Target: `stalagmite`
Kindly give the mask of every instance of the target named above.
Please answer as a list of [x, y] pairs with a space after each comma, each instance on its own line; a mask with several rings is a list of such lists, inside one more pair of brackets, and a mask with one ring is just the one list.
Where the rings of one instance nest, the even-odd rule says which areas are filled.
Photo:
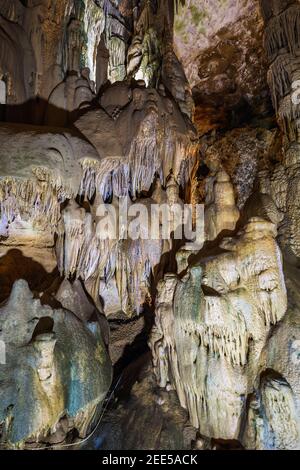
[[239, 217], [239, 211], [235, 204], [235, 200], [233, 188], [229, 177], [224, 170], [220, 170], [216, 176], [215, 180], [211, 180], [211, 186], [207, 191], [208, 196], [207, 197], [205, 212], [206, 235], [208, 240], [213, 240], [224, 230], [234, 230]]
[[[85, 435], [86, 429], [94, 415], [97, 405], [101, 403], [105, 396], [111, 380], [111, 370], [109, 360], [101, 339], [95, 335], [91, 342], [91, 332], [72, 312], [63, 309], [55, 310], [48, 306], [42, 306], [39, 299], [34, 299], [26, 281], [20, 280], [14, 284], [9, 301], [1, 308], [1, 329], [0, 338], [5, 340], [8, 346], [6, 363], [4, 372], [8, 380], [1, 384], [0, 394], [1, 398], [0, 419], [3, 432], [1, 438], [15, 448], [24, 448], [26, 442], [31, 440], [46, 439], [49, 435], [54, 434], [61, 418], [65, 415], [67, 420], [74, 421], [80, 435]], [[69, 362], [79, 380], [68, 382], [66, 372]], [[52, 330], [35, 335], [39, 325], [47, 324], [46, 318], [50, 319], [48, 329]], [[22, 346], [22, 356], [16, 352]], [[93, 378], [88, 374], [90, 370], [94, 371]], [[26, 414], [24, 410], [24, 399], [26, 399]], [[18, 307], [22, 300], [22, 310]]]
[[[257, 373], [257, 359], [261, 352], [271, 326], [281, 320], [287, 309], [286, 293], [279, 250], [274, 239], [276, 232], [273, 224], [259, 219], [251, 219], [237, 239], [226, 239], [222, 245], [229, 252], [217, 255], [194, 266], [189, 266], [186, 273], [182, 279], [172, 277], [172, 291], [165, 290], [170, 283], [168, 275], [161, 283], [161, 296], [157, 298], [156, 323], [150, 343], [153, 351], [155, 372], [163, 388], [170, 382], [177, 391], [181, 404], [188, 409], [192, 423], [216, 438], [235, 439], [239, 434], [241, 410], [243, 405], [243, 396], [248, 393], [247, 384], [249, 378]], [[164, 361], [159, 359], [162, 347], [168, 357]], [[222, 382], [218, 383], [218, 393], [210, 383], [218, 381], [222, 376]], [[216, 393], [224, 398], [221, 410]], [[168, 306], [168, 318], [164, 319], [165, 312], [164, 301]]]

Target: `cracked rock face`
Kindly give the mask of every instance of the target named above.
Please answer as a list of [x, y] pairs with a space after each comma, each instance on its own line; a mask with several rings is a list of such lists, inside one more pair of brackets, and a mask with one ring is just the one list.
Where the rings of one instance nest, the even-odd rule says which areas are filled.
[[209, 130], [224, 124], [231, 119], [236, 119], [231, 115], [238, 115], [239, 120], [243, 119], [244, 114], [264, 115], [270, 107], [270, 95], [266, 79], [266, 59], [263, 47], [263, 20], [259, 8], [259, 2], [255, 0], [240, 1], [236, 0], [206, 0], [202, 2], [195, 0], [190, 0], [180, 7], [175, 17], [174, 36], [175, 49], [182, 63], [191, 88], [196, 105], [196, 123], [200, 133], [205, 133]]

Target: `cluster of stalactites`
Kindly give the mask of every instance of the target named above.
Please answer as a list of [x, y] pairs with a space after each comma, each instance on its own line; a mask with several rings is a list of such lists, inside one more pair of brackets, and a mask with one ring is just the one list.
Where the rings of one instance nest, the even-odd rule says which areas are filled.
[[268, 75], [268, 80], [271, 91], [273, 104], [278, 116], [279, 123], [290, 142], [299, 139], [299, 113], [298, 106], [294, 104], [292, 99], [293, 89], [293, 84], [300, 79], [299, 68], [300, 32], [300, 4], [297, 2], [277, 2], [275, 0], [267, 2], [261, 2], [263, 12], [265, 19], [265, 48], [270, 64]]
[[[99, 299], [100, 289], [104, 285], [109, 289], [117, 289], [121, 308], [126, 314], [139, 313], [141, 306], [148, 297], [150, 286], [150, 281], [154, 268], [159, 265], [163, 251], [168, 249], [168, 243], [163, 240], [140, 239], [136, 240], [124, 239], [119, 226], [119, 206], [120, 198], [129, 208], [132, 203], [128, 190], [129, 166], [122, 163], [120, 159], [107, 159], [98, 162], [88, 159], [82, 160], [83, 174], [80, 187], [80, 193], [86, 197], [86, 202], [91, 208], [87, 211], [73, 200], [63, 209], [58, 231], [57, 249], [58, 265], [61, 274], [67, 277], [74, 277], [79, 278], [90, 285], [95, 299]], [[146, 204], [157, 202], [167, 201], [169, 197], [174, 199], [174, 189], [176, 189], [176, 201], [179, 202], [179, 186], [173, 176], [168, 182], [165, 192], [158, 178], [152, 197]], [[111, 207], [115, 212], [111, 213], [108, 225], [103, 226], [99, 224], [100, 218], [105, 215], [97, 211], [109, 194], [112, 198], [106, 208]], [[144, 173], [149, 189], [153, 181], [148, 174]], [[117, 224], [116, 231], [109, 232]]]
[[50, 181], [41, 181], [34, 179], [17, 179], [10, 177], [0, 179], [0, 197], [1, 221], [6, 220], [8, 226], [17, 219], [29, 222], [41, 229], [49, 229], [53, 234], [60, 218], [60, 204], [69, 196], [58, 183], [56, 187], [52, 185]]
[[82, 161], [83, 175], [80, 185], [79, 192], [80, 196], [86, 196], [90, 201], [97, 191], [105, 201], [109, 200], [113, 195], [117, 197], [125, 197], [130, 191], [130, 172], [128, 163], [122, 158], [108, 158], [101, 161], [102, 162], [97, 162], [86, 160]]
[[196, 160], [196, 154], [197, 146], [187, 137], [178, 137], [175, 132], [170, 129], [166, 129], [164, 134], [159, 130], [156, 115], [152, 113], [132, 141], [126, 158], [106, 158], [98, 162], [87, 159], [82, 160], [83, 175], [79, 190], [80, 195], [92, 199], [97, 190], [105, 202], [113, 197], [124, 197], [130, 194], [134, 199], [143, 191], [149, 192], [152, 183], [157, 174], [165, 186], [171, 169], [180, 163], [175, 175], [180, 185], [185, 186]]
[[295, 57], [293, 61], [291, 61], [290, 53], [286, 53], [280, 55], [274, 60], [270, 66], [268, 73], [268, 80], [271, 91], [273, 103], [275, 110], [278, 111], [279, 104], [281, 99], [287, 95], [291, 90], [292, 82], [296, 79], [299, 68], [299, 58]]
[[[246, 330], [246, 326], [241, 323], [238, 325], [230, 327], [222, 325], [199, 323], [187, 319], [182, 321], [181, 319], [180, 326], [187, 335], [196, 335], [199, 339], [199, 347], [203, 347], [216, 356], [226, 358], [233, 366], [243, 366], [247, 363], [248, 343], [250, 337]], [[212, 304], [214, 308], [218, 307], [214, 304]]]
[[298, 445], [299, 439], [297, 424], [293, 411], [295, 411], [295, 407], [291, 389], [285, 381], [277, 379], [278, 380], [269, 380], [262, 388], [262, 401], [269, 419], [270, 432], [274, 431], [274, 427], [276, 430], [276, 421], [280, 423], [281, 433], [278, 433], [275, 437], [276, 442], [274, 447], [278, 449], [288, 449]]
[[97, 2], [93, 0], [87, 0], [84, 2], [75, 3], [70, 10], [70, 18], [67, 34], [67, 42], [64, 61], [69, 71], [78, 71], [83, 67], [89, 67], [91, 74], [90, 78], [94, 83], [96, 80], [98, 47], [103, 37], [107, 49], [109, 53], [108, 78], [112, 83], [126, 78], [126, 54], [130, 32], [122, 15], [119, 11], [117, 6], [113, 4], [110, 0], [105, 0]]
[[291, 53], [286, 53], [278, 56], [270, 66], [268, 73], [268, 81], [271, 91], [273, 104], [278, 116], [279, 123], [283, 131], [288, 137], [290, 141], [297, 141], [299, 137], [299, 121], [300, 115], [299, 106], [293, 102], [293, 93], [297, 93], [297, 90], [293, 89], [293, 84], [297, 83], [300, 79], [299, 67], [300, 63], [298, 55], [291, 57]]
[[61, 273], [67, 277], [75, 276], [86, 281], [98, 272], [103, 273], [103, 277], [109, 279], [111, 271], [114, 270], [115, 264], [116, 248], [115, 244], [109, 242], [109, 241], [97, 236], [95, 223], [92, 219], [91, 214], [87, 212], [82, 208], [73, 202], [67, 207], [68, 211], [63, 211], [63, 218], [57, 244], [58, 266]]
[[[152, 270], [159, 263], [162, 250], [162, 245], [160, 241], [137, 240], [127, 241], [120, 239], [109, 238], [112, 234], [108, 232], [111, 227], [107, 226], [107, 239], [104, 232], [99, 230], [97, 226], [97, 215], [95, 220], [91, 213], [87, 212], [75, 202], [70, 202], [68, 206], [63, 210], [61, 228], [59, 232], [56, 248], [59, 268], [61, 274], [67, 277], [74, 277], [79, 278], [90, 285], [92, 294], [96, 303], [99, 301], [101, 281], [109, 289], [117, 288], [119, 299], [119, 304], [122, 311], [127, 314], [139, 313], [149, 287]], [[97, 207], [91, 209], [93, 213], [97, 212]], [[115, 222], [112, 216], [111, 224]]]
[[181, 405], [188, 409], [191, 421], [196, 426], [201, 425], [201, 430], [208, 430], [209, 435], [226, 439], [237, 438], [243, 413], [243, 398], [248, 392], [249, 378], [256, 376], [259, 356], [263, 350], [270, 328], [282, 319], [287, 309], [287, 295], [282, 270], [281, 253], [275, 241], [277, 233], [274, 224], [258, 218], [252, 218], [236, 238], [223, 239], [221, 247], [227, 251], [211, 257], [187, 269], [187, 273], [181, 279], [175, 275], [166, 275], [158, 285], [155, 324], [150, 341], [153, 357], [154, 369], [160, 386], [176, 389]]
[[291, 248], [293, 253], [298, 257], [300, 248], [299, 235], [299, 207], [297, 195], [299, 191], [299, 170], [300, 158], [299, 145], [300, 135], [299, 86], [300, 75], [299, 70], [300, 63], [299, 59], [300, 45], [300, 5], [298, 1], [290, 0], [266, 0], [261, 2], [262, 10], [265, 20], [265, 45], [270, 64], [268, 75], [268, 81], [270, 86], [274, 107], [276, 111], [279, 125], [284, 135], [284, 164], [281, 170], [275, 169], [271, 182], [270, 192], [275, 193], [275, 201], [278, 207], [286, 213], [282, 224], [281, 243]]
[[103, 4], [103, 8], [105, 19], [105, 41], [109, 54], [108, 78], [111, 83], [124, 80], [126, 77], [126, 58], [129, 40], [131, 32], [129, 31], [129, 27], [115, 4], [108, 0], [104, 0]]
[[89, 68], [91, 73], [90, 77], [93, 82], [96, 82], [96, 72], [97, 65], [96, 61], [97, 57], [97, 51], [103, 32], [105, 28], [105, 17], [103, 8], [97, 8], [93, 0], [89, 0], [86, 9], [85, 7], [84, 22], [84, 28], [87, 39], [85, 47], [87, 47], [83, 58], [85, 59], [86, 63], [85, 65]]
[[267, 22], [265, 33], [265, 47], [270, 61], [273, 61], [277, 55], [281, 50], [286, 50], [288, 53], [295, 54], [300, 46], [300, 25], [299, 21], [300, 17], [300, 6], [298, 2], [294, 2], [278, 14], [271, 17]]
[[[86, 160], [83, 164], [84, 169], [81, 185], [84, 191], [94, 196], [94, 201], [90, 203], [90, 211], [87, 211], [73, 200], [63, 209], [58, 231], [58, 238], [56, 247], [59, 270], [63, 276], [80, 278], [89, 285], [96, 303], [99, 298], [101, 286], [105, 285], [107, 289], [117, 290], [122, 311], [129, 315], [140, 312], [141, 306], [146, 300], [150, 286], [150, 280], [154, 267], [159, 264], [163, 248], [163, 240], [124, 239], [119, 231], [119, 209], [118, 205], [119, 199], [114, 195], [112, 202], [107, 207], [111, 207], [116, 212], [110, 216], [108, 225], [99, 226], [98, 208], [103, 204], [103, 198], [98, 189], [102, 186], [96, 184], [100, 174], [107, 184], [108, 175], [103, 171], [106, 167], [105, 160], [101, 172], [92, 161]], [[130, 207], [131, 201], [126, 193], [126, 207]], [[112, 229], [117, 225], [116, 232]], [[110, 178], [114, 179], [112, 174]]]

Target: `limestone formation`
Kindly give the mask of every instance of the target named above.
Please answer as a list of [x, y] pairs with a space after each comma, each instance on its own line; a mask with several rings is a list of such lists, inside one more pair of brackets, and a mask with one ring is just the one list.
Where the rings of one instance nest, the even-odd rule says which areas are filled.
[[0, 449], [104, 449], [199, 450], [240, 449], [271, 450], [300, 449], [300, 325], [299, 321], [300, 191], [299, 91], [300, 87], [300, 0], [5, 0], [0, 0]]
[[1, 213], [2, 221], [6, 223], [3, 244], [7, 245], [37, 244], [41, 246], [54, 246], [54, 238], [60, 218], [60, 204], [77, 194], [82, 172], [82, 162], [86, 159], [96, 161], [100, 159], [92, 146], [70, 131], [63, 134], [60, 130], [42, 127], [11, 125], [2, 124], [0, 130], [2, 144], [1, 149]]
[[186, 274], [181, 279], [174, 275], [167, 275], [160, 284], [156, 307], [156, 321], [151, 340], [155, 371], [161, 386], [165, 387], [169, 384], [176, 389], [182, 406], [188, 410], [193, 425], [200, 428], [202, 434], [218, 439], [238, 439], [241, 429], [246, 397], [251, 392], [260, 369], [262, 351], [266, 344], [271, 326], [279, 322], [285, 314], [287, 306], [286, 292], [279, 249], [274, 239], [276, 232], [273, 225], [260, 219], [251, 219], [237, 239], [224, 240], [221, 247], [227, 251], [216, 255], [189, 267]]
[[[284, 246], [292, 252], [294, 256], [299, 256], [299, 228], [298, 224], [299, 212], [298, 196], [299, 192], [299, 147], [298, 124], [299, 105], [297, 99], [297, 88], [299, 77], [297, 51], [299, 47], [298, 21], [300, 9], [299, 1], [279, 2], [275, 0], [270, 2], [261, 1], [261, 8], [265, 23], [265, 47], [269, 63], [268, 80], [279, 125], [284, 135], [284, 177], [286, 181], [285, 207], [286, 211], [284, 222], [285, 227], [283, 241]], [[275, 185], [281, 184], [278, 176], [274, 173]], [[278, 206], [280, 201], [274, 200]]]
[[2, 366], [0, 394], [1, 400], [0, 422], [2, 423], [1, 444], [17, 447], [24, 447], [28, 441], [47, 442], [58, 430], [62, 420], [66, 420], [64, 441], [67, 433], [76, 428], [80, 437], [85, 437], [92, 420], [99, 415], [100, 407], [110, 385], [111, 377], [111, 366], [99, 329], [93, 327], [93, 322], [86, 325], [68, 310], [62, 309], [54, 310], [48, 306], [42, 306], [39, 299], [34, 299], [25, 281], [19, 280], [14, 285], [8, 301], [1, 309], [1, 339], [6, 345], [6, 364]]

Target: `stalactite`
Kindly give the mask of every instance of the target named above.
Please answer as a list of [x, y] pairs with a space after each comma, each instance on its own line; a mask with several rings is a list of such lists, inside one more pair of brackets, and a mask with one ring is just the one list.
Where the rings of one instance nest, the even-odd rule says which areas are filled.
[[75, 274], [77, 267], [81, 249], [82, 249], [84, 238], [83, 223], [75, 220], [65, 229], [65, 243], [66, 247], [65, 252], [65, 266], [64, 273], [67, 277], [72, 276]]
[[186, 0], [174, 0], [175, 8], [176, 13], [178, 13], [180, 8], [181, 7], [179, 6], [184, 7], [186, 3]]
[[135, 138], [131, 145], [129, 159], [131, 172], [132, 190], [134, 195], [143, 190], [148, 191], [153, 181], [155, 173], [161, 173], [161, 162], [159, 158], [159, 144], [154, 130], [153, 134], [148, 136]]
[[278, 119], [281, 126], [286, 135], [288, 136], [290, 141], [297, 141], [298, 135], [299, 137], [300, 125], [299, 121], [300, 115], [300, 111], [299, 106], [295, 106], [292, 101], [290, 95], [288, 95], [280, 101], [280, 105], [278, 111]]
[[5, 215], [10, 224], [19, 216], [24, 220], [30, 220], [32, 223], [44, 228], [48, 227], [53, 233], [60, 217], [60, 203], [66, 199], [66, 195], [58, 182], [56, 189], [48, 181], [24, 180], [19, 180], [12, 178], [2, 178], [0, 181], [0, 193], [1, 215]]
[[[299, 191], [299, 173], [297, 169], [299, 162], [299, 149], [296, 143], [299, 141], [300, 131], [300, 118], [299, 105], [293, 101], [293, 93], [298, 91], [294, 87], [300, 77], [299, 73], [300, 27], [300, 7], [299, 2], [286, 1], [282, 2], [274, 1], [270, 3], [270, 12], [265, 18], [265, 45], [268, 56], [271, 63], [268, 78], [272, 94], [273, 103], [277, 114], [278, 123], [284, 134], [284, 163], [283, 172], [278, 173], [277, 168], [271, 180], [271, 190], [274, 195], [274, 200], [285, 213], [281, 228], [280, 240], [283, 246], [288, 246], [297, 257], [299, 253], [298, 228], [297, 220], [299, 212], [297, 195]], [[262, 9], [266, 9], [266, 2], [262, 2]], [[284, 187], [281, 191], [277, 187]], [[289, 194], [293, 194], [292, 199]]]
[[123, 197], [127, 195], [130, 188], [130, 166], [124, 158], [106, 158], [99, 162], [93, 161], [86, 159], [82, 162], [83, 174], [80, 185], [79, 194], [83, 196], [85, 195], [91, 200], [97, 189], [105, 202], [107, 200], [113, 195], [117, 197]]
[[275, 60], [270, 67], [268, 73], [268, 82], [271, 89], [273, 105], [277, 112], [280, 100], [284, 96], [291, 91], [292, 78], [290, 68], [290, 55], [279, 55]]
[[[225, 358], [235, 366], [243, 366], [247, 363], [248, 343], [250, 337], [247, 332], [245, 327], [242, 323], [235, 327], [229, 327], [226, 325], [210, 325], [198, 323], [191, 320], [181, 320], [180, 327], [188, 334], [196, 334], [199, 339], [199, 347], [203, 346], [214, 354]], [[217, 308], [216, 304], [212, 303], [213, 308]]]
[[89, 68], [91, 73], [90, 77], [92, 81], [96, 82], [96, 71], [97, 49], [100, 42], [101, 36], [104, 30], [105, 26], [105, 16], [103, 10], [94, 4], [93, 0], [89, 0], [87, 5], [85, 7], [84, 22], [84, 26], [85, 32], [87, 39], [86, 64]]
[[122, 38], [123, 41], [128, 35], [127, 29], [125, 27], [121, 22], [113, 17], [109, 17], [107, 18], [106, 37], [110, 39], [115, 36], [116, 37]]
[[126, 75], [126, 69], [125, 65], [126, 61], [126, 45], [123, 40], [116, 36], [112, 36], [111, 38], [107, 40], [107, 44], [106, 45], [109, 52], [109, 64], [108, 79], [113, 83], [117, 81], [121, 81], [125, 79]]
[[260, 389], [260, 414], [264, 416], [264, 432], [258, 436], [259, 440], [258, 444], [260, 448], [281, 449], [290, 449], [298, 447], [299, 435], [295, 405], [292, 391], [289, 385], [283, 377], [276, 378], [271, 375], [262, 379], [262, 383]]
[[300, 5], [292, 5], [277, 16], [272, 17], [269, 21], [266, 27], [265, 38], [265, 46], [269, 59], [273, 60], [277, 54], [282, 49], [287, 49], [289, 53], [294, 54], [300, 46]]

